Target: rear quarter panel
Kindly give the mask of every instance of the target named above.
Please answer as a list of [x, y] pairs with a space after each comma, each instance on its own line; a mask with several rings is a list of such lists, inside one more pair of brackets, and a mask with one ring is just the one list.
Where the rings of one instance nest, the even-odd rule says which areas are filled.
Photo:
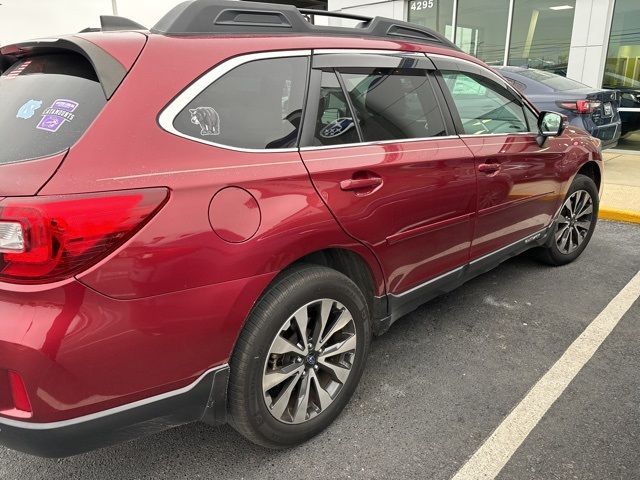
[[[78, 277], [82, 282], [111, 297], [125, 299], [145, 297], [279, 271], [306, 254], [329, 247], [347, 248], [361, 255], [370, 267], [378, 295], [384, 293], [384, 282], [377, 260], [369, 250], [343, 232], [314, 190], [298, 152], [243, 152], [215, 147], [175, 136], [161, 129], [157, 123], [157, 116], [172, 99], [195, 79], [224, 59], [257, 50], [256, 41], [249, 39], [174, 39], [161, 36], [151, 36], [140, 58], [92, 127], [72, 150], [54, 178], [42, 190], [42, 195], [161, 186], [170, 187], [170, 200], [158, 215], [119, 251]], [[260, 207], [260, 225], [254, 236], [248, 241], [233, 243], [222, 240], [212, 229], [209, 217], [209, 204], [216, 193], [227, 186], [238, 186], [250, 192]], [[274, 37], [271, 49], [291, 49], [291, 40]], [[180, 61], [167, 61], [168, 52], [180, 51]], [[303, 41], [297, 48], [306, 48]]]

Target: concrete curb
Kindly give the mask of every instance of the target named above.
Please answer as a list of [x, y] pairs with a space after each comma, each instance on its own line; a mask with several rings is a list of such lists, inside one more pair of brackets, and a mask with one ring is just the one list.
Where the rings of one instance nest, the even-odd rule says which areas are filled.
[[636, 223], [640, 224], [640, 212], [623, 210], [604, 207], [600, 206], [598, 218], [600, 219], [618, 221], [632, 223]]

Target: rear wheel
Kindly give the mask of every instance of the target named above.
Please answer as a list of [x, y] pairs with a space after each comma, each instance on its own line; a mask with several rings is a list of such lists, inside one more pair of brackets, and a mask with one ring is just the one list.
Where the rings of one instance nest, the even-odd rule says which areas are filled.
[[555, 223], [549, 239], [540, 252], [542, 260], [551, 265], [563, 265], [573, 261], [583, 252], [590, 240], [596, 225], [599, 206], [598, 190], [592, 179], [584, 175], [578, 174], [574, 180], [568, 192]]
[[349, 278], [329, 268], [314, 266], [306, 266], [287, 273], [271, 287], [254, 308], [241, 334], [232, 357], [229, 390], [230, 424], [253, 443], [275, 448], [290, 446], [306, 441], [327, 427], [343, 409], [355, 389], [363, 371], [371, 336], [366, 301], [361, 291]]

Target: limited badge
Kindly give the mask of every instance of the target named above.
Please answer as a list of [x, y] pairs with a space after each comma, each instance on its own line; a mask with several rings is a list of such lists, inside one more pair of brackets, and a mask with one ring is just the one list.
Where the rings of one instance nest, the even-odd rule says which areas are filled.
[[213, 135], [220, 135], [220, 119], [216, 110], [210, 107], [197, 107], [196, 109], [189, 109], [191, 117], [191, 123], [200, 126], [201, 130], [200, 135], [204, 136]]
[[71, 122], [75, 116], [74, 112], [79, 104], [73, 101], [64, 99], [58, 99], [53, 102], [53, 104], [43, 112], [42, 117], [37, 127], [38, 129], [56, 133], [65, 122]]
[[337, 137], [343, 134], [355, 126], [354, 122], [352, 118], [347, 117], [343, 117], [335, 120], [331, 122], [324, 127], [320, 130], [319, 135], [323, 138], [332, 138]]
[[23, 119], [29, 119], [33, 117], [35, 113], [35, 111], [41, 108], [43, 102], [41, 101], [31, 99], [21, 106], [16, 115], [16, 118]]

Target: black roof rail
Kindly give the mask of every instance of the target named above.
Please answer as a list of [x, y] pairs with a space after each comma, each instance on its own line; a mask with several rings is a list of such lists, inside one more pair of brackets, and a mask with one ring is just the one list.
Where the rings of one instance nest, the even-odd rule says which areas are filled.
[[105, 15], [100, 15], [101, 27], [101, 31], [105, 32], [110, 31], [135, 30], [148, 30], [147, 28], [136, 22], [121, 16]]
[[[247, 1], [223, 0], [190, 0], [179, 4], [170, 11], [152, 28], [150, 32], [169, 35], [252, 34], [286, 33], [302, 35], [338, 35], [364, 37], [371, 36], [439, 45], [458, 50], [460, 49], [443, 35], [433, 30], [418, 25], [383, 17], [373, 17], [321, 10], [299, 9], [292, 5], [262, 3]], [[342, 18], [360, 21], [355, 27], [344, 27], [317, 25], [310, 22], [305, 16], [320, 16]]]

